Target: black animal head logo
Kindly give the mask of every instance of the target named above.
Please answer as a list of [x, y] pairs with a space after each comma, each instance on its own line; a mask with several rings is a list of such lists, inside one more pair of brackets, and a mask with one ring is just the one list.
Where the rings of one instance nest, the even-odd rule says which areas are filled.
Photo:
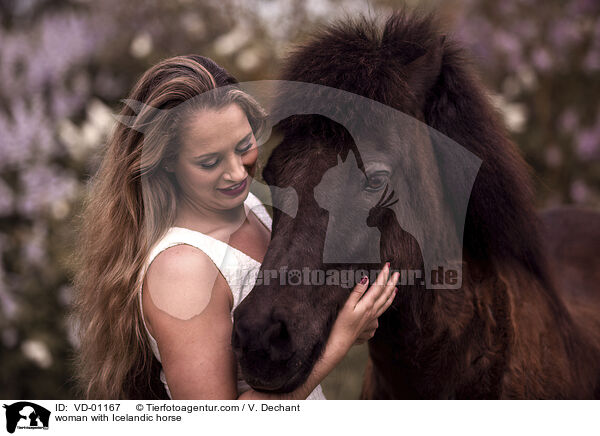
[[47, 429], [49, 425], [50, 411], [34, 403], [22, 401], [23, 402], [17, 402], [10, 405], [2, 405], [6, 410], [6, 428], [9, 433], [14, 433], [16, 427], [30, 429], [36, 429], [40, 428]]

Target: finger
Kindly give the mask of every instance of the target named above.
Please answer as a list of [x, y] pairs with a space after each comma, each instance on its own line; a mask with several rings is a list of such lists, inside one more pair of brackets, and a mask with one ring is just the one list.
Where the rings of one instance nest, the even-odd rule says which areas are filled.
[[369, 307], [372, 307], [374, 303], [384, 290], [388, 277], [390, 270], [390, 264], [391, 263], [387, 262], [384, 267], [379, 273], [375, 282], [369, 289], [364, 296], [357, 304], [363, 303], [361, 309], [365, 309]]
[[348, 304], [353, 308], [354, 308], [368, 288], [368, 276], [363, 276], [360, 282], [356, 284], [354, 288], [350, 294], [348, 298]]
[[393, 302], [396, 296], [398, 291], [395, 287], [394, 290], [380, 309], [376, 312], [377, 317], [381, 316], [391, 305]]
[[390, 262], [386, 262], [384, 266], [378, 275], [376, 279], [374, 284], [380, 285], [385, 285], [389, 277], [390, 269]]
[[377, 310], [384, 305], [390, 296], [394, 291], [395, 287], [398, 282], [400, 276], [400, 272], [395, 272], [388, 281], [383, 291], [375, 303], [374, 306]]

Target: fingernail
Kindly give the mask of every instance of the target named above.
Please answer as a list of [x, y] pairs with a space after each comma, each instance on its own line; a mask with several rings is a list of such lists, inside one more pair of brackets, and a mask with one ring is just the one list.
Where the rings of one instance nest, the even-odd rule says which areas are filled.
[[367, 276], [365, 276], [361, 279], [360, 283], [364, 285], [365, 284], [366, 284], [368, 279]]
[[390, 265], [390, 262], [386, 262], [386, 265], [389, 269]]

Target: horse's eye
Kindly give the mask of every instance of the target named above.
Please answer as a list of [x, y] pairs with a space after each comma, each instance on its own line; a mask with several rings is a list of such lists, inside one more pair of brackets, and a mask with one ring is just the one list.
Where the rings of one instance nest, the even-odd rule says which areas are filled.
[[389, 179], [389, 175], [385, 172], [377, 172], [368, 176], [365, 182], [364, 189], [370, 192], [375, 192], [380, 190], [384, 188], [387, 183]]

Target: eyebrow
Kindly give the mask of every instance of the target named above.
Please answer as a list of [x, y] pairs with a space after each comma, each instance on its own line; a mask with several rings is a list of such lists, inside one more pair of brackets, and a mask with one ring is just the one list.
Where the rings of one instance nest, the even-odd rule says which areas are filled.
[[[236, 143], [235, 148], [236, 148], [241, 145], [248, 141], [251, 137], [252, 135], [252, 131], [251, 131], [239, 141]], [[215, 152], [213, 153], [208, 153], [206, 154], [193, 157], [194, 160], [210, 157], [212, 157], [220, 154], [219, 152]]]

